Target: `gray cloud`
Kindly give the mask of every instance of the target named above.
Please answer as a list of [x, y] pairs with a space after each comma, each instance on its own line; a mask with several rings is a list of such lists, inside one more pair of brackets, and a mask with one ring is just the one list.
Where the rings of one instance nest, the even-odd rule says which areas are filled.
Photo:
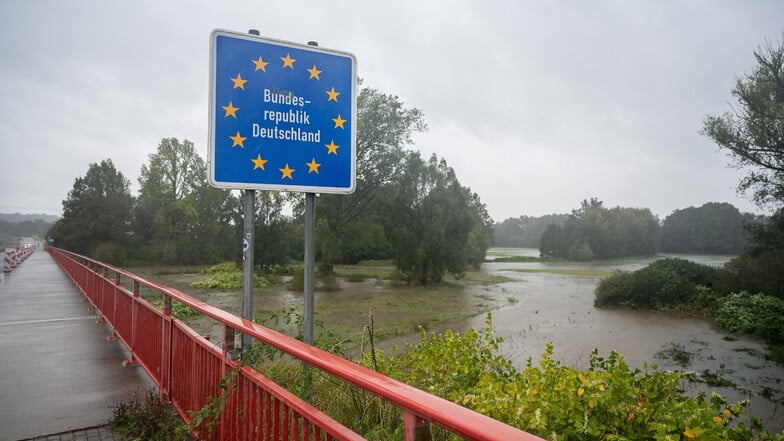
[[479, 193], [494, 218], [570, 211], [583, 199], [596, 196], [610, 205], [643, 206], [664, 217], [675, 209], [711, 201], [729, 201], [743, 210], [756, 209], [733, 192], [740, 173], [727, 168], [727, 158], [698, 133], [704, 116], [728, 110], [733, 80], [754, 67], [753, 51], [768, 38], [775, 41], [781, 36], [784, 5], [777, 1], [627, 2], [408, 1], [394, 2], [253, 2], [124, 2], [35, 0], [0, 2], [0, 160], [0, 198], [0, 211], [58, 211], [75, 178], [86, 173], [88, 163], [110, 158], [135, 185], [139, 170], [162, 137], [189, 138], [206, 155], [209, 32], [216, 27], [240, 31], [258, 27], [267, 36], [298, 42], [317, 40], [321, 46], [351, 51], [356, 55], [365, 85], [391, 93], [425, 112], [431, 131], [417, 136], [417, 149], [447, 158], [463, 183]]

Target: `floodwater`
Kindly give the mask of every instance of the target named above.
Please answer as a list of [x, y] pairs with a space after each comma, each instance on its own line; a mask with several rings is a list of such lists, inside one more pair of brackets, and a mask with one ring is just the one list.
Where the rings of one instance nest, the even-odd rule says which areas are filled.
[[[484, 263], [483, 272], [507, 276], [515, 280], [498, 286], [500, 296], [515, 297], [518, 301], [493, 312], [493, 321], [496, 334], [505, 338], [504, 352], [522, 369], [529, 357], [538, 360], [547, 342], [554, 342], [555, 358], [570, 366], [586, 369], [592, 349], [598, 348], [600, 356], [614, 350], [623, 355], [631, 367], [642, 367], [644, 363], [656, 363], [661, 369], [694, 371], [699, 374], [708, 373], [730, 381], [738, 387], [710, 388], [703, 383], [685, 384], [685, 389], [690, 393], [715, 391], [733, 401], [751, 399], [751, 414], [766, 421], [769, 431], [784, 431], [784, 411], [778, 403], [784, 404], [784, 366], [765, 360], [766, 347], [757, 340], [731, 336], [705, 320], [688, 316], [645, 311], [598, 309], [593, 306], [594, 292], [600, 277], [558, 275], [543, 273], [524, 273], [509, 271], [515, 269], [551, 269], [555, 268], [634, 271], [649, 264], [655, 258], [644, 258], [602, 263], [558, 263], [542, 262], [520, 263]], [[701, 256], [671, 255], [718, 267], [732, 256]], [[477, 317], [449, 326], [455, 331], [484, 327], [484, 317]], [[692, 355], [685, 367], [663, 354], [674, 348], [682, 349]], [[511, 252], [507, 248], [505, 254], [538, 255], [538, 250], [522, 249]]]
[[[448, 309], [464, 311], [479, 302], [493, 308], [493, 323], [496, 334], [506, 339], [501, 349], [521, 370], [529, 358], [538, 361], [548, 342], [554, 343], [555, 358], [570, 367], [587, 368], [591, 352], [596, 348], [603, 357], [614, 351], [622, 354], [632, 368], [654, 363], [664, 370], [684, 370], [717, 376], [732, 383], [736, 387], [710, 387], [703, 383], [684, 383], [684, 390], [691, 394], [702, 391], [719, 393], [731, 401], [751, 399], [750, 414], [764, 421], [770, 432], [784, 432], [784, 366], [765, 360], [766, 347], [761, 342], [746, 337], [730, 336], [706, 320], [689, 316], [648, 311], [598, 309], [593, 306], [595, 289], [601, 277], [515, 272], [514, 269], [588, 269], [602, 271], [632, 271], [645, 267], [655, 259], [651, 257], [600, 262], [579, 263], [569, 262], [484, 263], [481, 272], [505, 276], [513, 281], [490, 286], [480, 285], [441, 287], [431, 294]], [[418, 341], [417, 324], [427, 325], [428, 305], [420, 304], [408, 289], [379, 286], [372, 280], [360, 283], [341, 282], [341, 291], [330, 293], [316, 293], [316, 316], [334, 322], [367, 323], [367, 310], [372, 306], [378, 328], [384, 317], [404, 316], [411, 321], [410, 334], [378, 342], [376, 346], [382, 348]], [[301, 308], [303, 294], [276, 287], [256, 294], [255, 308], [269, 311], [293, 306]], [[485, 325], [485, 314], [468, 319], [427, 329], [438, 332], [448, 329], [462, 333], [470, 328], [482, 329]], [[238, 313], [239, 307], [236, 293], [217, 293], [210, 296], [209, 303]], [[709, 265], [721, 266], [733, 256], [701, 256], [671, 255]], [[685, 367], [664, 354], [675, 349], [691, 354]], [[502, 249], [504, 255], [538, 256], [538, 249]]]

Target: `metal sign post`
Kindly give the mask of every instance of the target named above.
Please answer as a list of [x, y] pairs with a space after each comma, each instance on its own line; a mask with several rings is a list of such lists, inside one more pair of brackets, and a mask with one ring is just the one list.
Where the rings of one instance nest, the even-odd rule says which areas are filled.
[[[261, 37], [222, 30], [213, 30], [210, 39], [210, 72], [208, 162], [208, 177], [211, 185], [220, 188], [245, 190], [244, 248], [242, 317], [252, 321], [253, 249], [254, 211], [253, 206], [254, 190], [295, 191], [306, 193], [305, 245], [305, 341], [313, 344], [313, 296], [315, 252], [315, 193], [349, 194], [354, 191], [356, 176], [356, 58], [350, 53], [320, 48], [315, 43], [304, 45]], [[242, 348], [247, 349], [244, 335]]]
[[[243, 214], [243, 292], [241, 313], [243, 318], [252, 321], [253, 319], [253, 300], [254, 278], [255, 222], [255, 190], [244, 190]], [[241, 349], [244, 351], [251, 349], [252, 341], [251, 337], [243, 333], [241, 337]]]

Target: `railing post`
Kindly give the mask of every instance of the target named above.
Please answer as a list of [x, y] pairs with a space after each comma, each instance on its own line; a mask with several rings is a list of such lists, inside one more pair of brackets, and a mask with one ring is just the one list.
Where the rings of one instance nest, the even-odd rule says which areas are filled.
[[123, 360], [123, 365], [134, 364], [138, 362], [135, 355], [136, 354], [137, 318], [137, 313], [138, 301], [140, 297], [140, 285], [137, 280], [133, 280], [133, 295], [131, 307], [131, 326], [130, 347], [130, 359]]
[[172, 324], [171, 309], [171, 304], [172, 300], [170, 296], [163, 294], [162, 341], [161, 348], [162, 352], [161, 357], [161, 394], [170, 400], [170, 384], [172, 360], [171, 336], [172, 332], [171, 328]]
[[[222, 342], [222, 348], [223, 358], [221, 366], [221, 378], [226, 378], [226, 376], [230, 370], [230, 362], [236, 359], [235, 346], [235, 330], [223, 323]], [[231, 433], [227, 416], [231, 412], [230, 403], [226, 403], [229, 407], [224, 407], [224, 409], [220, 416], [220, 440], [231, 439]], [[222, 391], [218, 391], [218, 393], [222, 393]]]
[[96, 279], [99, 285], [97, 296], [95, 303], [98, 310], [102, 317], [97, 321], [100, 323], [105, 323], [106, 321], [105, 300], [105, 280], [108, 276], [108, 270], [104, 267], [97, 267], [97, 273], [98, 275]]
[[405, 441], [430, 441], [431, 437], [429, 427], [429, 422], [423, 419], [407, 410], [404, 410], [404, 437]]
[[112, 332], [110, 336], [106, 339], [113, 340], [119, 338], [116, 331], [117, 321], [117, 308], [119, 288], [121, 286], [120, 273], [114, 270], [115, 279], [114, 280], [114, 285], [112, 288], [112, 305], [111, 318], [109, 322]]

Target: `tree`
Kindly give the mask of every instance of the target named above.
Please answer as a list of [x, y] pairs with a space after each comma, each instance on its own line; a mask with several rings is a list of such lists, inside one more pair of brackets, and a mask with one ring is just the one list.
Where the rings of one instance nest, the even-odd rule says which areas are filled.
[[716, 142], [720, 148], [726, 150], [738, 169], [746, 169], [748, 173], [739, 184], [738, 189], [741, 193], [752, 192], [753, 200], [760, 206], [772, 205], [780, 208], [784, 199], [784, 33], [781, 42], [774, 48], [768, 41], [764, 48], [759, 48], [754, 54], [757, 64], [753, 72], [737, 80], [732, 92], [737, 101], [737, 108], [720, 116], [709, 116], [705, 119], [702, 133]]
[[[415, 281], [423, 285], [440, 281], [447, 272], [454, 275], [462, 274], [468, 261], [475, 258], [476, 251], [471, 248], [482, 246], [477, 242], [471, 244], [469, 240], [472, 230], [484, 236], [489, 235], [489, 220], [481, 221], [482, 214], [476, 211], [478, 197], [473, 203], [468, 196], [474, 194], [460, 185], [454, 172], [443, 159], [439, 160], [434, 154], [426, 163], [416, 151], [407, 155], [405, 165], [398, 179], [392, 212], [386, 218], [387, 229], [392, 240], [396, 264], [404, 279], [409, 282]], [[475, 236], [473, 240], [478, 241], [479, 237]], [[468, 250], [473, 256], [466, 255]]]
[[551, 214], [539, 217], [523, 216], [516, 218], [509, 218], [493, 225], [495, 246], [506, 247], [520, 247], [539, 248], [542, 236], [550, 224], [554, 224], [562, 225], [567, 218], [567, 214]]
[[115, 167], [109, 158], [98, 164], [90, 164], [86, 176], [76, 178], [73, 187], [63, 202], [63, 217], [56, 222], [48, 234], [54, 239], [54, 245], [82, 254], [91, 254], [101, 243], [109, 243], [123, 248], [127, 245], [134, 200], [130, 192], [130, 182]]
[[197, 188], [200, 181], [206, 180], [206, 169], [203, 161], [196, 153], [193, 143], [187, 140], [181, 142], [176, 138], [163, 138], [160, 143], [157, 152], [149, 155], [148, 163], [142, 166], [139, 179], [140, 189], [137, 208], [135, 215], [135, 232], [141, 236], [141, 240], [146, 243], [152, 239], [159, 210], [163, 207], [187, 196]]
[[705, 203], [700, 208], [690, 207], [675, 211], [664, 219], [661, 232], [661, 250], [665, 252], [688, 253], [724, 254], [738, 254], [742, 251], [745, 239], [743, 224], [748, 217], [741, 214], [739, 210], [729, 203]]
[[386, 94], [371, 88], [363, 88], [357, 96], [357, 180], [355, 193], [348, 195], [323, 195], [318, 198], [316, 211], [321, 223], [318, 236], [321, 272], [331, 272], [333, 263], [340, 261], [345, 262], [356, 262], [356, 256], [349, 255], [348, 250], [343, 246], [351, 242], [350, 232], [355, 230], [358, 224], [378, 223], [378, 207], [374, 205], [382, 195], [384, 187], [392, 183], [399, 173], [406, 154], [404, 148], [412, 143], [412, 135], [427, 129], [422, 111], [415, 108], [406, 108], [403, 102], [397, 96]]
[[707, 116], [702, 133], [715, 141], [722, 149], [726, 150], [738, 168], [747, 169], [748, 173], [739, 183], [738, 188], [741, 193], [751, 192], [753, 201], [761, 207], [772, 207], [776, 212], [769, 220], [751, 224], [749, 228], [749, 245], [742, 255], [725, 265], [727, 270], [722, 284], [732, 290], [747, 290], [784, 298], [784, 220], [784, 138], [784, 33], [777, 47], [768, 42], [753, 53], [758, 64], [752, 72], [737, 80], [732, 92], [737, 101], [737, 108], [721, 116]]
[[[303, 251], [304, 246], [298, 247], [295, 251], [293, 247], [298, 241], [294, 238], [291, 219], [283, 215], [283, 209], [286, 202], [285, 194], [273, 191], [256, 191], [256, 213], [254, 259], [255, 265], [263, 267], [287, 264], [292, 257]], [[241, 229], [243, 223], [237, 222]], [[303, 232], [299, 230], [299, 235], [302, 236]]]
[[630, 256], [651, 255], [656, 253], [658, 249], [660, 227], [658, 220], [648, 209], [617, 207], [610, 209], [605, 208], [600, 200], [594, 198], [581, 202], [581, 207], [573, 211], [561, 225], [551, 223], [542, 235], [540, 247], [540, 256], [550, 258], [563, 258], [580, 261], [599, 259], [607, 259]]
[[225, 258], [232, 248], [226, 244], [238, 245], [233, 230], [229, 227], [231, 220], [230, 210], [238, 208], [229, 191], [210, 187], [207, 182], [205, 161], [196, 153], [193, 143], [187, 140], [181, 142], [176, 138], [163, 138], [156, 153], [150, 155], [148, 163], [142, 166], [139, 179], [140, 191], [134, 219], [134, 229], [139, 241], [146, 245], [146, 257], [168, 263], [208, 263]]
[[565, 238], [562, 226], [557, 223], [551, 223], [545, 229], [541, 237], [539, 249], [541, 258], [553, 258], [565, 256], [566, 252]]

